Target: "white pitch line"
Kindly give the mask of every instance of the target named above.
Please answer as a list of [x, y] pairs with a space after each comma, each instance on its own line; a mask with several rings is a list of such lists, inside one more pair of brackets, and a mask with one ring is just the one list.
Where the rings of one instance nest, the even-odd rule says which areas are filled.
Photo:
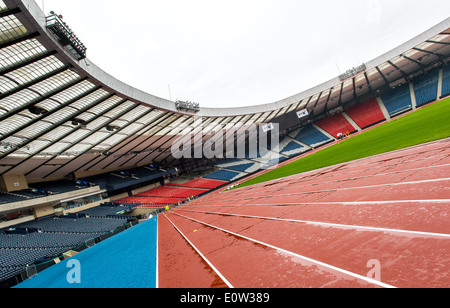
[[[373, 162], [363, 162], [367, 160], [374, 158], [382, 158], [392, 154], [403, 152], [416, 148], [423, 148], [440, 142], [445, 143], [450, 142], [450, 137], [441, 141], [435, 141], [402, 149], [390, 152], [378, 154], [373, 156], [361, 158], [353, 161], [341, 163], [336, 165], [324, 167], [322, 168], [301, 173], [302, 178], [308, 177], [312, 175], [314, 176], [322, 171], [333, 168], [336, 168], [350, 164], [356, 164], [361, 162], [365, 165], [382, 162], [383, 159]], [[239, 191], [243, 189], [252, 187], [256, 189], [264, 185], [276, 183], [276, 181], [285, 180], [289, 180], [301, 174], [295, 174], [288, 176], [284, 177], [257, 184], [247, 187], [237, 188], [236, 191]], [[431, 151], [446, 149], [447, 145], [444, 144], [441, 148], [433, 149], [426, 149], [420, 152], [412, 153], [413, 154], [422, 154]], [[394, 159], [399, 158], [405, 155], [401, 156], [394, 157]]]
[[224, 204], [220, 205], [210, 205], [212, 204], [204, 205], [195, 205], [196, 209], [198, 207], [237, 207], [260, 206], [285, 206], [308, 205], [368, 205], [375, 204], [386, 205], [404, 203], [450, 203], [450, 199], [427, 199], [429, 200], [423, 199], [425, 200], [399, 200], [377, 201], [349, 201], [337, 202], [333, 201], [327, 202], [302, 202], [294, 203], [284, 202], [268, 204], [261, 204], [257, 203], [253, 204], [238, 204], [228, 205]]
[[[373, 175], [363, 176], [352, 177], [343, 179], [334, 180], [325, 182], [321, 182], [320, 184], [328, 184], [332, 185], [333, 184], [342, 182], [346, 182], [350, 180], [355, 180], [368, 179], [377, 176], [387, 176], [395, 174], [403, 173], [414, 172], [427, 169], [436, 168], [440, 168], [450, 166], [450, 164], [443, 164], [445, 165], [430, 166], [411, 169], [391, 172], [381, 173]], [[282, 191], [282, 190], [308, 186], [308, 185], [313, 186], [318, 184], [316, 183], [308, 183], [312, 179], [308, 179], [304, 180], [301, 180], [297, 182], [293, 183], [294, 185], [289, 185], [290, 186], [286, 188], [272, 189], [263, 190], [266, 192], [275, 191]], [[412, 176], [414, 174], [410, 174], [405, 177]], [[393, 185], [391, 184], [381, 184], [384, 185]], [[352, 189], [350, 187], [345, 189]], [[340, 174], [345, 174], [344, 172]], [[295, 185], [296, 184], [301, 184], [299, 185]], [[354, 172], [349, 172], [352, 173]]]
[[165, 213], [164, 215], [168, 220], [174, 227], [183, 237], [193, 248], [201, 257], [213, 270], [227, 285], [228, 287], [232, 289], [234, 288], [233, 286], [215, 267], [200, 251], [183, 233], [166, 215]]
[[[416, 184], [430, 183], [437, 182], [450, 181], [450, 178], [442, 178], [440, 179], [422, 180], [397, 183], [392, 183], [380, 184], [365, 186], [341, 188], [335, 188], [319, 190], [311, 191], [302, 191], [293, 193], [283, 194], [281, 195], [286, 196], [292, 196], [305, 194], [316, 193], [332, 192], [337, 191], [352, 190], [361, 189], [376, 188], [388, 186], [398, 186]], [[262, 197], [260, 196], [254, 197], [250, 196], [245, 198], [232, 198], [228, 199], [229, 201], [238, 200], [245, 200], [258, 199]], [[271, 191], [279, 191], [281, 192], [287, 188], [279, 190], [264, 190], [264, 192]], [[296, 187], [291, 188], [291, 187], [287, 189], [292, 189]], [[297, 186], [298, 188], [302, 186]], [[261, 191], [258, 192], [261, 193]]]
[[156, 235], [156, 271], [155, 284], [155, 288], [158, 289], [159, 287], [159, 233], [158, 235], [159, 227], [159, 221], [158, 217], [154, 218], [157, 220]]
[[353, 225], [349, 225], [330, 223], [319, 222], [309, 221], [290, 219], [286, 219], [270, 217], [258, 216], [246, 215], [226, 213], [214, 212], [200, 211], [188, 210], [184, 210], [180, 209], [180, 211], [194, 212], [201, 213], [218, 215], [227, 216], [231, 216], [247, 218], [253, 218], [258, 219], [279, 221], [299, 223], [324, 226], [341, 228], [373, 231], [382, 232], [403, 233], [416, 235], [420, 236], [435, 237], [439, 237], [450, 238], [450, 234], [435, 233], [418, 231], [414, 231], [395, 229], [361, 226]]
[[216, 226], [182, 215], [173, 212], [173, 214], [199, 223], [210, 227], [224, 232], [244, 239], [273, 249], [290, 255], [316, 264], [327, 268], [344, 274], [367, 282], [373, 284], [386, 288], [397, 288], [393, 286], [382, 282], [377, 280], [354, 273], [322, 262], [317, 260], [306, 257], [292, 252], [269, 244], [250, 238]]

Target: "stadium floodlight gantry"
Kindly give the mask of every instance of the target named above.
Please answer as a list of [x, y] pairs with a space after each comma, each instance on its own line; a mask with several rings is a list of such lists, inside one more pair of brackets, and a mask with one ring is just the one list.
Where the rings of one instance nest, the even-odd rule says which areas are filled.
[[[257, 106], [223, 109], [197, 107], [194, 111], [178, 108], [176, 102], [160, 98], [131, 87], [105, 73], [86, 57], [86, 48], [69, 27], [55, 14], [49, 17], [44, 14], [34, 0], [0, 0], [0, 175], [24, 175], [29, 180], [58, 180], [73, 174], [77, 176], [149, 164], [153, 162], [171, 166], [178, 166], [180, 161], [172, 156], [171, 146], [177, 136], [173, 129], [185, 125], [194, 125], [196, 118], [202, 117], [202, 128], [194, 128], [194, 133], [203, 133], [204, 137], [216, 129], [237, 125], [243, 126], [257, 124], [279, 123], [281, 131], [298, 128], [332, 114], [371, 99], [379, 97], [398, 85], [411, 83], [414, 77], [425, 74], [430, 70], [439, 69], [442, 81], [442, 68], [447, 66], [450, 54], [450, 18], [444, 21], [395, 49], [361, 66], [316, 87], [277, 102]], [[307, 109], [307, 117], [299, 118], [296, 112]]]

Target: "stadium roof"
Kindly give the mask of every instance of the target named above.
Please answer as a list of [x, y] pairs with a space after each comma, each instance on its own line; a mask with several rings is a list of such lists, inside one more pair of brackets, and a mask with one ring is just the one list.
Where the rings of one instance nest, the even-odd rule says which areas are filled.
[[[195, 117], [202, 117], [203, 135], [225, 126], [269, 123], [296, 111], [307, 109], [310, 115], [309, 120], [315, 120], [340, 107], [355, 104], [389, 89], [396, 84], [438, 66], [447, 65], [450, 54], [450, 18], [393, 50], [359, 67], [309, 90], [277, 102], [258, 106], [227, 109], [203, 108], [190, 112], [174, 102], [160, 98], [131, 87], [104, 72], [86, 57], [86, 48], [67, 25], [56, 15], [45, 16], [34, 0], [0, 0], [0, 174], [25, 174], [28, 179], [59, 179], [74, 173], [78, 175], [106, 172], [112, 170], [157, 162], [167, 164], [177, 163], [171, 154], [171, 145], [177, 136], [174, 130], [184, 125], [194, 125]], [[198, 134], [202, 128], [198, 127], [193, 131]]]

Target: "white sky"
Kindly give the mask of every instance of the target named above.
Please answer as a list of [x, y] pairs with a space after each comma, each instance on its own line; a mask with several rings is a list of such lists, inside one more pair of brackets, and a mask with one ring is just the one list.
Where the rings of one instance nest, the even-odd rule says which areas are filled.
[[162, 98], [186, 100], [197, 102], [203, 107], [224, 108], [272, 103], [309, 89], [339, 75], [338, 67], [343, 72], [379, 56], [434, 26], [448, 17], [450, 10], [450, 0], [316, 0], [312, 1], [292, 0], [77, 0], [36, 0], [47, 15], [52, 10], [63, 15], [66, 22], [86, 46], [88, 58], [103, 70], [129, 85]]

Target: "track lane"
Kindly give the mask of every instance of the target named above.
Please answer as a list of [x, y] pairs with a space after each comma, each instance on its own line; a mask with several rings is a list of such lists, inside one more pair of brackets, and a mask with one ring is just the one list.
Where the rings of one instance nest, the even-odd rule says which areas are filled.
[[292, 252], [246, 236], [179, 214], [174, 211], [170, 213], [170, 217], [179, 228], [187, 232], [194, 227], [197, 233], [190, 233], [190, 240], [196, 244], [199, 248], [227, 278], [235, 286], [241, 288], [253, 287], [258, 288], [295, 288], [342, 287], [394, 287], [392, 286], [345, 270]]
[[[363, 277], [368, 270], [366, 261], [370, 258], [379, 259], [382, 265], [382, 280], [399, 287], [449, 287], [450, 249], [448, 238], [450, 227], [448, 222], [450, 199], [450, 139], [445, 140], [329, 167], [226, 192], [218, 191], [175, 210], [171, 215], [183, 214], [177, 223], [186, 224], [189, 218], [199, 226], [212, 226], [230, 234], [288, 252], [285, 257], [294, 255], [311, 258], [316, 261], [321, 260], [326, 264], [345, 269]], [[217, 250], [226, 255], [235, 248], [225, 246]], [[214, 263], [220, 262], [220, 256], [215, 256]], [[321, 286], [336, 286], [326, 283]], [[274, 268], [274, 276], [279, 272]], [[246, 269], [250, 272], [260, 272]]]
[[165, 215], [160, 215], [158, 221], [158, 231], [159, 235], [158, 246], [158, 253], [159, 257], [158, 272], [159, 288], [226, 288], [230, 287], [209, 265], [182, 236], [174, 227]]
[[[382, 275], [383, 281], [390, 285], [407, 288], [412, 287], [419, 287], [425, 283], [432, 287], [446, 287], [450, 282], [449, 274], [450, 260], [448, 254], [450, 243], [448, 234], [425, 234], [405, 232], [395, 232], [395, 230], [381, 230], [361, 228], [349, 228], [345, 226], [312, 224], [257, 217], [234, 216], [178, 210], [177, 212], [186, 217], [222, 228], [234, 233], [273, 245], [290, 252], [300, 255], [361, 275], [367, 275], [367, 261], [374, 259], [379, 260], [383, 266]], [[441, 276], [427, 275], [423, 273], [432, 273], [437, 271], [442, 272]]]
[[326, 223], [350, 225], [357, 225], [378, 228], [385, 228], [407, 230], [413, 231], [450, 234], [450, 225], [448, 221], [450, 214], [450, 199], [445, 200], [434, 200], [418, 201], [414, 200], [408, 201], [358, 202], [290, 203], [262, 204], [237, 204], [227, 203], [219, 205], [202, 205], [186, 208], [194, 210], [217, 212], [218, 211], [230, 213], [247, 215], [270, 216], [282, 218], [311, 221], [318, 221]]

